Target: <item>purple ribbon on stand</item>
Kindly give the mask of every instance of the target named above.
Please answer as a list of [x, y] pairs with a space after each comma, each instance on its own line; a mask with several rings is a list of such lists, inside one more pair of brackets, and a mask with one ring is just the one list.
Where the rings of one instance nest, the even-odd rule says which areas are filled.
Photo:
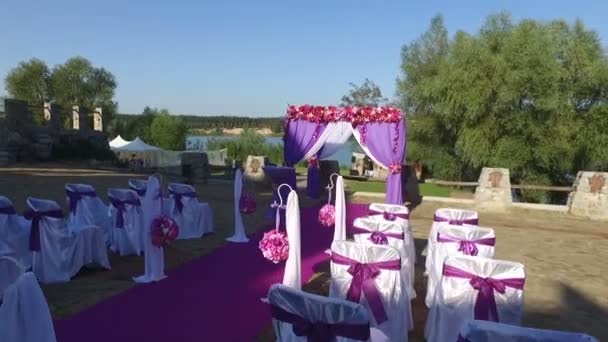
[[369, 240], [376, 244], [380, 245], [384, 245], [388, 244], [388, 237], [394, 238], [402, 240], [404, 239], [404, 233], [389, 233], [377, 231], [372, 231], [362, 228], [356, 227], [352, 227], [350, 231], [354, 234], [371, 234]]
[[271, 305], [271, 313], [273, 318], [286, 323], [292, 324], [293, 333], [297, 336], [306, 336], [309, 342], [325, 342], [334, 340], [338, 336], [356, 340], [367, 341], [370, 336], [370, 327], [369, 323], [361, 324], [355, 324], [337, 323], [331, 324], [319, 322], [311, 322], [302, 317], [287, 311], [275, 305]]
[[176, 192], [172, 190], [168, 192], [172, 195], [175, 202], [174, 213], [176, 213], [176, 211], [181, 214], [183, 209], [183, 205], [182, 200], [183, 197], [194, 198], [196, 198], [197, 194], [193, 191], [183, 192]]
[[381, 270], [392, 270], [399, 271], [401, 267], [400, 259], [370, 263], [361, 263], [357, 261], [338, 254], [332, 250], [331, 261], [337, 264], [349, 266], [347, 272], [353, 276], [351, 284], [347, 294], [347, 299], [355, 303], [359, 303], [363, 292], [370, 309], [378, 324], [385, 322], [388, 318], [382, 303], [380, 295], [374, 280], [381, 272]]
[[507, 287], [523, 290], [525, 278], [494, 279], [489, 277], [487, 278], [480, 277], [449, 265], [444, 265], [443, 272], [443, 276], [468, 279], [470, 284], [478, 293], [474, 308], [474, 319], [479, 320], [499, 322], [498, 312], [494, 295], [494, 291], [504, 294]]
[[383, 215], [383, 219], [390, 221], [394, 221], [398, 218], [401, 218], [407, 220], [409, 219], [409, 214], [407, 213], [394, 213], [386, 211], [379, 211], [371, 209], [369, 209], [368, 214], [371, 215]]
[[113, 207], [117, 210], [116, 219], [116, 228], [124, 228], [124, 220], [123, 215], [127, 204], [135, 206], [140, 206], [140, 202], [138, 198], [123, 200], [118, 199], [108, 195], [108, 198]]
[[474, 225], [478, 225], [478, 219], [476, 218], [462, 219], [453, 219], [439, 216], [435, 214], [434, 217], [434, 222], [447, 222], [451, 225], [458, 225], [460, 226], [464, 224]]
[[11, 206], [6, 206], [8, 207], [0, 207], [0, 214], [5, 215], [15, 215], [16, 213], [15, 208]]
[[83, 197], [95, 197], [97, 196], [95, 191], [76, 191], [66, 190], [66, 192], [68, 199], [70, 212], [75, 215], [78, 203]]
[[495, 246], [495, 238], [488, 238], [473, 240], [464, 240], [447, 235], [437, 233], [437, 242], [445, 243], [446, 242], [453, 242], [459, 244], [458, 251], [463, 253], [464, 255], [477, 256], [478, 252], [478, 249], [476, 245]]
[[35, 211], [29, 208], [24, 214], [25, 219], [32, 221], [31, 225], [30, 238], [29, 244], [32, 251], [40, 251], [40, 225], [39, 227], [40, 220], [46, 217], [55, 218], [64, 218], [64, 214], [60, 209], [44, 211]]

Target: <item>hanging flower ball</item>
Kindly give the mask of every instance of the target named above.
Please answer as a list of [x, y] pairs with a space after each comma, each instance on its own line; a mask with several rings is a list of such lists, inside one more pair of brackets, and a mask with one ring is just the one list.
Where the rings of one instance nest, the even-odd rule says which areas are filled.
[[178, 237], [179, 231], [179, 227], [177, 223], [172, 219], [166, 216], [161, 216], [155, 219], [154, 219], [151, 225], [151, 236], [153, 245], [160, 248], [168, 246], [172, 242]]
[[259, 243], [259, 248], [262, 252], [263, 256], [276, 264], [287, 259], [289, 254], [289, 243], [286, 234], [274, 229], [270, 231], [265, 233], [262, 239]]
[[335, 222], [335, 208], [334, 206], [330, 204], [326, 204], [320, 209], [319, 213], [318, 220], [323, 226], [330, 227], [334, 226]]
[[243, 195], [242, 193], [239, 203], [239, 208], [241, 213], [247, 215], [254, 213], [256, 210], [257, 205], [254, 197], [250, 194], [244, 193]]

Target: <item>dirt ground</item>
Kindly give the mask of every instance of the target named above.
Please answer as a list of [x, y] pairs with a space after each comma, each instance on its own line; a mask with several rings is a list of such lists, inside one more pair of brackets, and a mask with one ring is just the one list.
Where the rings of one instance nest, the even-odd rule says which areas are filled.
[[[608, 222], [594, 221], [573, 218], [565, 214], [515, 209], [508, 213], [480, 213], [480, 225], [495, 229], [497, 237], [496, 258], [521, 262], [526, 266], [525, 304], [524, 325], [534, 327], [585, 332], [595, 336], [600, 340], [608, 340], [608, 252]], [[25, 199], [29, 196], [53, 199], [64, 206], [65, 202], [64, 184], [68, 182], [80, 182], [92, 184], [103, 199], [108, 188], [126, 188], [128, 179], [147, 177], [143, 175], [89, 169], [75, 165], [57, 165], [21, 166], [0, 169], [0, 195], [10, 197], [19, 212], [25, 208]], [[54, 319], [73, 314], [134, 285], [130, 278], [143, 270], [143, 257], [120, 257], [111, 255], [112, 271], [84, 269], [69, 283], [42, 286]], [[166, 252], [166, 263], [168, 270], [177, 267], [183, 263], [203, 255], [224, 244], [225, 238], [232, 234], [232, 188], [230, 182], [208, 184], [196, 184], [197, 192], [202, 201], [209, 202], [214, 212], [216, 233], [201, 239], [175, 242]], [[421, 341], [426, 311], [423, 301], [426, 283], [422, 276], [426, 239], [436, 208], [447, 206], [431, 202], [426, 202], [412, 212], [411, 219], [419, 255], [416, 282], [418, 297], [413, 303], [415, 330], [410, 337], [410, 341]], [[322, 294], [328, 293], [328, 271], [315, 275], [305, 287], [307, 291]], [[263, 210], [259, 210], [245, 222], [249, 234], [268, 221], [263, 220]], [[265, 208], [270, 201], [270, 187], [266, 191], [258, 193], [258, 208]], [[270, 324], [259, 341], [274, 341]], [[301, 206], [313, 204], [301, 195]], [[354, 201], [365, 202], [364, 198], [353, 198]], [[180, 179], [164, 179], [167, 182]], [[459, 207], [450, 203], [449, 207]]]

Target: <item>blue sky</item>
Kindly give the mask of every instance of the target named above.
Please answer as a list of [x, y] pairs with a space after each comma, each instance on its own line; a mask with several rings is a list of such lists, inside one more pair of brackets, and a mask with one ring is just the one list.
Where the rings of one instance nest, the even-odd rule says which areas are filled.
[[[459, 29], [473, 33], [483, 24], [485, 16], [502, 10], [510, 11], [515, 19], [532, 18], [547, 20], [562, 18], [572, 22], [578, 17], [599, 33], [604, 46], [608, 46], [608, 0], [518, 0], [424, 1], [344, 0], [172, 1], [106, 0], [102, 1], [68, 0], [42, 1], [20, 0], [0, 0], [3, 14], [0, 19], [0, 76], [3, 80], [8, 71], [20, 61], [38, 57], [52, 67], [75, 55], [87, 57], [94, 65], [108, 68], [118, 79], [116, 97], [121, 113], [140, 113], [145, 105], [167, 108], [173, 113], [212, 115], [274, 116], [283, 114], [288, 103], [337, 104], [349, 88], [349, 82], [359, 83], [368, 77], [379, 85], [386, 97], [394, 97], [395, 79], [399, 76], [400, 50], [402, 45], [415, 39], [427, 29], [431, 18], [440, 12], [443, 16], [451, 36]], [[0, 86], [0, 96], [7, 93]]]

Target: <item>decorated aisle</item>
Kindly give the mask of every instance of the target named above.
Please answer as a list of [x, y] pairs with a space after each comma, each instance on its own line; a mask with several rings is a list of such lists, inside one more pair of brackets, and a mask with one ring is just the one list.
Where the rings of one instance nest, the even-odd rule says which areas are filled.
[[[144, 341], [149, 342], [184, 341], [252, 341], [266, 327], [270, 324], [271, 318], [267, 304], [260, 301], [260, 297], [265, 297], [270, 284], [282, 282], [284, 262], [275, 265], [264, 258], [257, 246], [263, 231], [253, 236], [250, 243], [242, 244], [230, 243], [169, 273], [167, 278], [157, 283], [139, 285], [69, 318], [55, 321], [55, 326], [58, 342], [97, 342]], [[317, 221], [319, 207], [301, 209], [302, 265], [302, 280], [306, 281], [312, 276], [314, 266], [329, 259], [324, 252], [332, 241], [333, 230], [321, 226]], [[347, 210], [347, 226], [351, 226], [354, 218], [367, 215], [367, 205], [349, 204]]]

